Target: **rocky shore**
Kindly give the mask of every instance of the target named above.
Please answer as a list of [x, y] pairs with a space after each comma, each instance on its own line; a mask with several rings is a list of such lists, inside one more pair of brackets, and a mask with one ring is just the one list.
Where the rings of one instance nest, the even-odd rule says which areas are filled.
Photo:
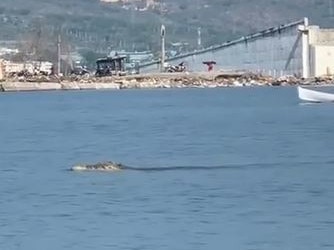
[[41, 76], [8, 78], [0, 82], [0, 92], [29, 91], [71, 90], [89, 90], [112, 89], [133, 89], [137, 88], [141, 89], [164, 88], [207, 88], [230, 87], [255, 86], [276, 86], [299, 85], [324, 85], [334, 83], [334, 79], [331, 77], [318, 78], [306, 80], [290, 76], [275, 78], [258, 74], [239, 72], [190, 72], [184, 73], [165, 73], [147, 74], [133, 75], [118, 77], [114, 76], [110, 77], [72, 76], [69, 77]]

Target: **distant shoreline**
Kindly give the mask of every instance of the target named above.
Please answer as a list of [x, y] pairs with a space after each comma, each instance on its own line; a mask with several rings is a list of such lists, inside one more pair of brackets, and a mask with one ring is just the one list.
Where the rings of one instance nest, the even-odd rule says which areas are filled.
[[334, 83], [332, 78], [325, 78], [309, 79], [305, 80], [290, 76], [285, 76], [276, 78], [249, 73], [235, 72], [188, 72], [184, 73], [164, 73], [148, 74], [132, 75], [117, 77], [83, 77], [77, 76], [57, 78], [53, 77], [37, 76], [29, 78], [13, 78], [0, 82], [0, 92], [42, 91], [81, 90], [110, 90], [133, 89], [146, 89], [169, 88], [212, 88], [266, 86], [295, 86], [299, 85], [318, 86], [330, 86]]

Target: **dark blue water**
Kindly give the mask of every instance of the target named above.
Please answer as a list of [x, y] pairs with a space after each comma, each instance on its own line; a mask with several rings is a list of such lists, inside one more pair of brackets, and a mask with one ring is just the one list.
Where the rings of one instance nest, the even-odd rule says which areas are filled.
[[[334, 104], [302, 105], [297, 99], [296, 88], [228, 88], [221, 89], [138, 90], [94, 92], [2, 93], [0, 97], [0, 248], [5, 250], [114, 249], [212, 250], [216, 249], [243, 250], [295, 250], [334, 249]], [[76, 173], [67, 170], [73, 165], [79, 163], [92, 163], [107, 160], [117, 161], [141, 169], [112, 173]]]

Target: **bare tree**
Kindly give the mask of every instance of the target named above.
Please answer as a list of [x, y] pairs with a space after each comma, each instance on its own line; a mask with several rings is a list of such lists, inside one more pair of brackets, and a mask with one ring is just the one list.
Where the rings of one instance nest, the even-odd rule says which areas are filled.
[[[31, 23], [30, 28], [25, 34], [23, 34], [20, 40], [20, 52], [16, 55], [11, 58], [12, 60], [17, 61], [23, 62], [30, 61], [48, 61], [53, 63], [53, 65], [58, 65], [58, 57], [61, 62], [61, 66], [60, 71], [64, 73], [69, 73], [73, 67], [73, 64], [71, 58], [71, 51], [73, 51], [73, 48], [70, 42], [62, 31], [62, 27], [53, 27], [46, 24], [43, 19], [40, 18], [35, 20]], [[58, 39], [61, 38], [61, 41]]]

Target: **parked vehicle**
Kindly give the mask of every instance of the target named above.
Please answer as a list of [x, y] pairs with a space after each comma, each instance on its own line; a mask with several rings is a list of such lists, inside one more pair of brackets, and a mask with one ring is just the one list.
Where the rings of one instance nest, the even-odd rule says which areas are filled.
[[169, 65], [166, 70], [166, 71], [170, 73], [177, 72], [185, 72], [186, 70], [186, 68], [184, 62], [181, 62], [180, 64], [173, 66], [175, 65]]
[[97, 66], [96, 73], [95, 75], [99, 77], [108, 76], [118, 75], [118, 76], [122, 75], [126, 75], [125, 66], [125, 62], [126, 56], [117, 56], [117, 55], [114, 57], [110, 57], [98, 59], [96, 62]]
[[77, 75], [79, 76], [88, 75], [91, 73], [85, 68], [87, 67], [81, 66], [77, 66], [76, 68], [75, 66], [71, 72], [72, 75]]

